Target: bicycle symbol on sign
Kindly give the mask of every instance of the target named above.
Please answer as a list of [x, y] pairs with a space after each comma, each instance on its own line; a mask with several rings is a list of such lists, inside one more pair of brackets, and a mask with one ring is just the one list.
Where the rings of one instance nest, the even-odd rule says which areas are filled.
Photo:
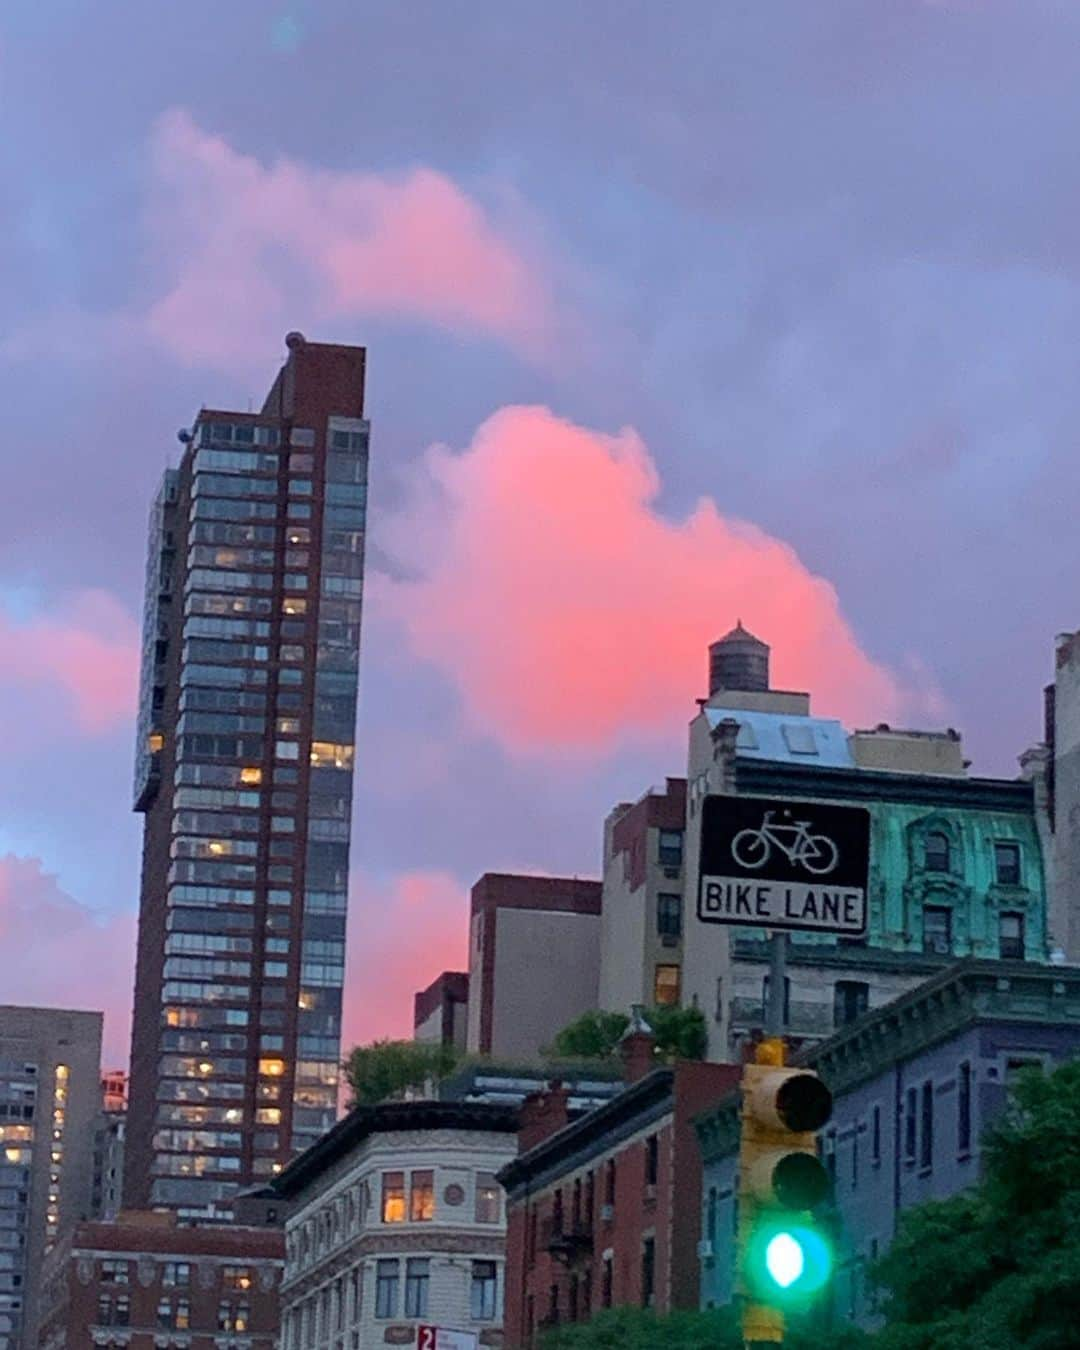
[[835, 843], [825, 834], [810, 834], [811, 821], [774, 822], [774, 810], [765, 811], [760, 829], [747, 828], [736, 834], [731, 842], [731, 852], [736, 863], [749, 870], [759, 869], [767, 863], [774, 848], [784, 855], [792, 865], [800, 865], [813, 875], [827, 875], [835, 868], [839, 860], [839, 852]]

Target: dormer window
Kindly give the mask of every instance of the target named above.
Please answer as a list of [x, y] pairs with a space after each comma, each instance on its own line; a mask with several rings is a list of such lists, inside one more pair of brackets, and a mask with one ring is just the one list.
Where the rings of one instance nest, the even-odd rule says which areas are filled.
[[925, 866], [928, 871], [945, 872], [950, 871], [950, 844], [946, 835], [940, 831], [931, 831], [926, 835], [925, 844]]

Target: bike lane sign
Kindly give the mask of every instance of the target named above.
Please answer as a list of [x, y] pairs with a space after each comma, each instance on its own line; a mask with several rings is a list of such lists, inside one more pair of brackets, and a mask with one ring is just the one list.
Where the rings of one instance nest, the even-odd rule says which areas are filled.
[[773, 929], [784, 929], [860, 935], [866, 931], [871, 817], [866, 808], [797, 800], [711, 795], [703, 802], [698, 917], [703, 922]]

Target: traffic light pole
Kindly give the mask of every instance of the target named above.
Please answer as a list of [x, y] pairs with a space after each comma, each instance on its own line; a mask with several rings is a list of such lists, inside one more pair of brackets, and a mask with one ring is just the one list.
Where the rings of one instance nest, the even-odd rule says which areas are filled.
[[765, 1011], [765, 1034], [770, 1037], [782, 1037], [786, 1030], [785, 1006], [787, 952], [788, 934], [783, 930], [773, 930], [770, 937], [768, 993]]

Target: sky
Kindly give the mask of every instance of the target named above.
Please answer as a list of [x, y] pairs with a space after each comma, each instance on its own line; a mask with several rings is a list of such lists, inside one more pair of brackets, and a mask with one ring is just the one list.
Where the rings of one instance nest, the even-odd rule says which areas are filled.
[[284, 356], [284, 333], [367, 345], [372, 462], [351, 892], [346, 1043], [410, 1033], [412, 992], [465, 961], [468, 888], [489, 869], [598, 876], [604, 814], [685, 767], [685, 726], [706, 683], [706, 646], [738, 620], [772, 644], [774, 683], [812, 691], [815, 710], [848, 723], [960, 728], [974, 772], [1014, 776], [1017, 755], [1037, 739], [1055, 632], [1077, 627], [1080, 352], [1080, 8], [1068, 0], [590, 0], [470, 0], [229, 1], [6, 0], [0, 12], [0, 383], [5, 524], [0, 545], [0, 1001], [104, 1008], [108, 1062], [126, 1059], [141, 839], [130, 799], [146, 516], [158, 480], [199, 406], [258, 407]]

